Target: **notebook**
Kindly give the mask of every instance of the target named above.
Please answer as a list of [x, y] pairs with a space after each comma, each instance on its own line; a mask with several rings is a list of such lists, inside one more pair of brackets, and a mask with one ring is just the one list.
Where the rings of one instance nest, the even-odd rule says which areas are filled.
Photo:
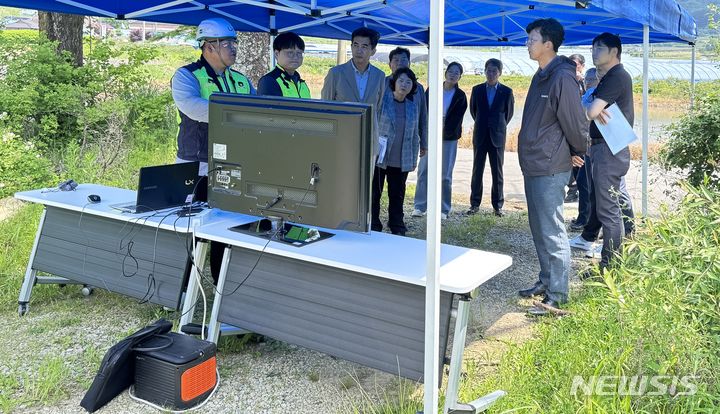
[[141, 213], [177, 207], [190, 202], [194, 191], [197, 195], [193, 201], [198, 201], [197, 193], [207, 193], [207, 189], [197, 190], [202, 186], [207, 184], [206, 180], [201, 181], [198, 175], [199, 162], [182, 163], [145, 167], [140, 167], [136, 201], [110, 205], [112, 208], [131, 213]]

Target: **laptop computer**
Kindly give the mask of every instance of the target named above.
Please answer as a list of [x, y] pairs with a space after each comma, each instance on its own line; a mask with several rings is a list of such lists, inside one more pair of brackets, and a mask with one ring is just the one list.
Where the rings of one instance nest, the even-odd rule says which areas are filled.
[[[197, 193], [202, 184], [207, 185], [207, 181], [198, 176], [199, 162], [189, 162], [140, 168], [136, 201], [110, 205], [111, 208], [131, 213], [141, 213], [181, 206], [190, 202], [194, 189], [196, 193], [195, 201], [198, 201]], [[202, 189], [201, 193], [207, 194], [207, 189]]]

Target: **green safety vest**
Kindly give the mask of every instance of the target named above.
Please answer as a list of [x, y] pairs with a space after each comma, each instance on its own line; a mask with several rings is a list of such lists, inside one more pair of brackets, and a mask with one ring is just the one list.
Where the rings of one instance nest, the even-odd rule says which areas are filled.
[[[202, 56], [201, 59], [184, 67], [196, 77], [200, 85], [201, 98], [209, 99], [210, 95], [215, 92], [223, 92], [245, 94], [251, 94], [250, 82], [246, 76], [239, 72], [229, 68], [225, 70], [222, 76], [213, 76], [209, 74], [214, 73], [212, 68]], [[208, 124], [193, 120], [177, 109], [177, 118], [179, 126], [177, 141], [178, 145], [177, 156], [183, 160], [208, 162]]]
[[283, 97], [301, 98], [310, 99], [311, 97], [310, 91], [305, 81], [300, 78], [297, 84], [289, 77], [288, 78], [287, 74], [279, 65], [275, 67], [281, 72], [275, 79], [281, 89]]

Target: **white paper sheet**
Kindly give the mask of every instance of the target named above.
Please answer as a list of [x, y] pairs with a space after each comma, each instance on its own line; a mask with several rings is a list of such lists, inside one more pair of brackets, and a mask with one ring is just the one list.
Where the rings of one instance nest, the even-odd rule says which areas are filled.
[[383, 162], [387, 147], [388, 138], [385, 136], [380, 136], [378, 142], [378, 157], [376, 163], [376, 164], [380, 164]]
[[610, 115], [610, 118], [607, 124], [602, 124], [596, 120], [595, 124], [605, 140], [609, 148], [614, 155], [626, 147], [631, 143], [637, 140], [635, 133], [616, 103], [606, 108]]

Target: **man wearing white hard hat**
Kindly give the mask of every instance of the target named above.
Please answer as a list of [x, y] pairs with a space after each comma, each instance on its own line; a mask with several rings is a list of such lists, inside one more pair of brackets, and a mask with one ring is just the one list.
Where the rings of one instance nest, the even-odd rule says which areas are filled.
[[202, 21], [198, 26], [196, 38], [202, 51], [200, 59], [194, 63], [178, 68], [171, 81], [173, 99], [178, 109], [179, 130], [177, 139], [178, 147], [176, 163], [200, 161], [200, 175], [207, 175], [208, 147], [208, 125], [209, 97], [214, 92], [249, 94], [256, 94], [255, 89], [247, 77], [231, 67], [236, 61], [238, 43], [235, 30], [229, 22], [221, 18], [210, 18]]
[[[199, 175], [206, 176], [208, 171], [208, 126], [209, 98], [212, 93], [217, 92], [248, 94], [256, 94], [254, 87], [246, 76], [239, 72], [230, 68], [236, 61], [238, 43], [235, 30], [229, 22], [221, 18], [210, 18], [202, 21], [198, 26], [196, 38], [202, 51], [200, 60], [178, 69], [171, 80], [172, 95], [178, 111], [179, 130], [177, 140], [178, 147], [176, 163], [200, 161]], [[217, 283], [223, 251], [223, 245], [212, 241], [210, 251], [210, 265], [213, 281]], [[196, 199], [202, 200], [207, 195], [197, 195]], [[202, 194], [201, 188], [197, 192]]]

